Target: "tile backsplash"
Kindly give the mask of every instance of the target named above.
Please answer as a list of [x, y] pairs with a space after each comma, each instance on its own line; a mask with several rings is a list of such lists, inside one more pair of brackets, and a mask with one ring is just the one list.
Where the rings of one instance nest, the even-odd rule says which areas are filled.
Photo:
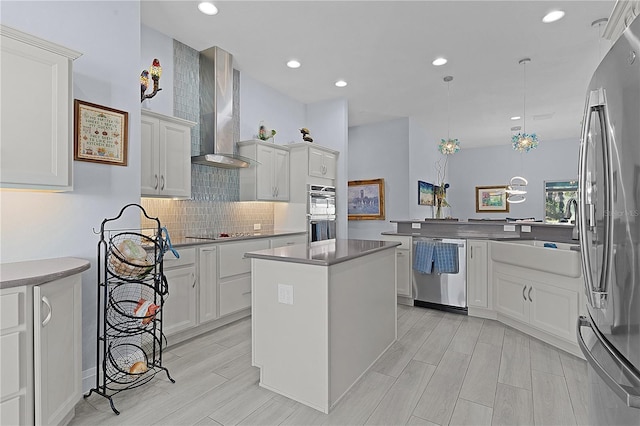
[[[163, 227], [167, 227], [172, 237], [216, 235], [222, 232], [232, 233], [253, 232], [253, 224], [260, 223], [262, 231], [273, 231], [274, 222], [273, 218], [274, 212], [273, 203], [265, 202], [239, 202], [239, 170], [218, 168], [192, 164], [192, 200], [179, 200], [142, 198], [141, 203], [149, 216], [159, 218]], [[199, 123], [199, 52], [179, 42], [174, 39], [174, 116]], [[234, 139], [236, 143], [239, 136], [239, 72], [234, 70], [233, 118], [234, 126]], [[200, 155], [200, 130], [197, 124], [191, 131], [191, 147], [192, 155]], [[146, 227], [151, 224], [142, 216], [142, 226]]]

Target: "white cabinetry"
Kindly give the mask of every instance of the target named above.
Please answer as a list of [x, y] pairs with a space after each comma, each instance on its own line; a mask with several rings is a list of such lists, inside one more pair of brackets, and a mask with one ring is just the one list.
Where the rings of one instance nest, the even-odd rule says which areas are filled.
[[217, 282], [218, 278], [217, 265], [217, 257], [218, 249], [216, 245], [212, 245], [198, 248], [198, 271], [199, 293], [199, 322], [200, 324], [214, 320], [218, 318], [218, 311]]
[[290, 175], [289, 152], [287, 147], [259, 141], [243, 141], [238, 143], [240, 156], [256, 159], [258, 164], [254, 164], [249, 167], [240, 170], [240, 201], [246, 201], [258, 200], [265, 201], [289, 201], [289, 179]]
[[489, 289], [488, 272], [488, 246], [487, 241], [477, 240], [467, 240], [467, 301], [469, 308], [474, 307], [488, 309], [492, 309], [491, 297]]
[[311, 176], [329, 179], [336, 179], [336, 168], [337, 156], [335, 152], [322, 147], [313, 146], [309, 146], [308, 150], [309, 156], [309, 169], [308, 174]]
[[36, 286], [24, 286], [0, 290], [0, 377], [2, 381], [0, 388], [0, 424], [5, 425], [43, 424], [52, 425], [67, 423], [74, 414], [75, 406], [82, 396], [82, 358], [81, 349], [82, 317], [81, 276], [77, 274]]
[[396, 277], [397, 295], [406, 298], [412, 298], [412, 236], [388, 235], [384, 234], [380, 236], [380, 240], [387, 241], [396, 241], [402, 244], [396, 248]]
[[176, 259], [170, 252], [166, 253], [164, 259], [164, 273], [167, 279], [169, 294], [166, 298], [163, 307], [163, 332], [169, 336], [196, 326], [197, 322], [197, 315], [196, 306], [197, 300], [196, 277], [196, 257], [195, 248], [179, 249], [180, 258]]
[[33, 424], [33, 390], [31, 386], [33, 378], [33, 368], [31, 363], [33, 359], [33, 326], [29, 298], [27, 287], [17, 287], [0, 290], [0, 378], [1, 382], [0, 391], [0, 425], [18, 425]]
[[252, 251], [267, 249], [270, 245], [269, 239], [257, 239], [259, 240], [232, 242], [226, 243], [219, 245], [219, 315], [224, 316], [251, 306], [251, 264], [250, 260], [244, 257], [244, 253]]
[[143, 109], [141, 121], [141, 143], [142, 147], [141, 162], [141, 196], [164, 197], [172, 197], [189, 198], [191, 194], [191, 128], [195, 123], [177, 118], [163, 115]]
[[81, 341], [82, 329], [82, 312], [81, 279], [80, 275], [75, 275], [33, 288], [34, 310], [34, 373], [35, 425], [54, 425], [68, 422], [70, 413], [74, 412], [76, 403], [82, 398], [82, 345]]
[[338, 152], [312, 143], [299, 143], [289, 145], [291, 156], [291, 201], [298, 202], [306, 202], [306, 193], [308, 184], [330, 185], [335, 185]]
[[1, 67], [0, 78], [2, 111], [0, 120], [0, 187], [5, 188], [69, 191], [73, 189], [72, 172], [73, 168], [72, 103], [72, 62], [80, 53], [4, 26], [0, 26], [0, 61]]

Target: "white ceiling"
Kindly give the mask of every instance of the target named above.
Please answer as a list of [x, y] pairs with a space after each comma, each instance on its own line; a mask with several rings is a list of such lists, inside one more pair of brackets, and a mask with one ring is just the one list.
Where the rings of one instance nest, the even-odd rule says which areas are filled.
[[[518, 61], [526, 56], [533, 60], [526, 66], [526, 131], [538, 133], [541, 142], [579, 137], [586, 86], [597, 64], [610, 45], [609, 41], [599, 38], [599, 28], [590, 26], [593, 21], [608, 17], [616, 1], [269, 1], [214, 1], [220, 12], [214, 17], [199, 13], [196, 1], [146, 1], [141, 4], [142, 23], [199, 51], [216, 45], [233, 54], [236, 69], [304, 104], [341, 97], [348, 98], [350, 127], [402, 117], [413, 117], [436, 140], [449, 136], [459, 139], [463, 148], [507, 144], [512, 134], [510, 127], [524, 123], [510, 120], [511, 116], [522, 115], [524, 104], [524, 72]], [[566, 11], [564, 19], [552, 24], [543, 24], [540, 19], [552, 8]], [[455, 78], [449, 85], [450, 125], [447, 110], [447, 85], [442, 79], [449, 74]], [[303, 65], [294, 71], [284, 65], [291, 58], [297, 58]], [[430, 63], [440, 55], [449, 59], [446, 65], [437, 68]], [[348, 87], [338, 89], [333, 83], [339, 79], [347, 80]]]

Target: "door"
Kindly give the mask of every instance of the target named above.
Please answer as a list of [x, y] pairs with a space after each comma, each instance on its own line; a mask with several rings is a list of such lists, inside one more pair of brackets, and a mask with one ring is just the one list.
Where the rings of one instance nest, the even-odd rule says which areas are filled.
[[497, 311], [503, 314], [526, 323], [529, 322], [529, 311], [530, 305], [527, 298], [528, 282], [519, 278], [498, 272], [494, 270], [494, 291], [496, 295], [495, 302], [495, 307]]
[[309, 148], [309, 176], [321, 177], [325, 177], [324, 168], [324, 162], [323, 155], [324, 157], [324, 152], [320, 150], [312, 148]]
[[163, 324], [163, 332], [168, 336], [195, 326], [196, 324], [196, 291], [195, 287], [196, 283], [195, 270], [195, 266], [188, 266], [163, 271], [168, 281], [169, 294], [164, 303], [162, 316]]
[[489, 308], [488, 301], [488, 274], [487, 267], [488, 263], [487, 254], [487, 241], [478, 241], [468, 240], [468, 260], [467, 279], [468, 301], [469, 306], [485, 308]]
[[577, 292], [564, 289], [554, 286], [547, 285], [542, 283], [535, 282], [530, 284], [527, 294], [530, 303], [529, 314], [529, 320], [530, 324], [540, 329], [570, 341], [576, 343], [575, 322], [578, 317], [578, 294]]
[[199, 299], [200, 311], [199, 320], [201, 324], [218, 318], [217, 278], [218, 274], [217, 269], [217, 246], [199, 248]]
[[636, 19], [624, 35], [620, 37], [599, 66], [590, 83], [581, 146], [580, 190], [581, 194], [580, 215], [581, 246], [586, 283], [589, 314], [599, 332], [636, 370], [640, 368], [640, 335], [636, 331], [640, 326], [640, 268], [638, 261], [640, 245], [640, 149], [640, 119], [640, 63], [637, 41], [630, 43], [640, 32], [640, 20]]
[[160, 177], [158, 169], [160, 160], [159, 129], [159, 120], [157, 119], [148, 117], [142, 114], [141, 121], [141, 195], [157, 195], [160, 182]]
[[179, 197], [190, 197], [191, 193], [191, 151], [190, 128], [175, 123], [160, 121], [160, 144], [162, 148], [160, 156], [160, 192], [165, 195]]
[[274, 159], [274, 150], [273, 148], [261, 145], [257, 145], [257, 157], [256, 159], [259, 164], [256, 167], [256, 195], [258, 200], [273, 200], [275, 196], [274, 177], [274, 170], [275, 166]]
[[34, 302], [34, 375], [35, 407], [35, 424], [59, 424], [81, 398], [82, 390], [82, 312], [81, 275], [75, 275], [33, 288]]
[[289, 200], [289, 151], [278, 149], [274, 149], [274, 184], [276, 191], [275, 198], [280, 201], [285, 201]]

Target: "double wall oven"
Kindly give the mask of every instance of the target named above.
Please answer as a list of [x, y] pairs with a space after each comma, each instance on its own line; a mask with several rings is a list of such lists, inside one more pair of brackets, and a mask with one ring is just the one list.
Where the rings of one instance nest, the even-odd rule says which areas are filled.
[[321, 241], [336, 238], [336, 212], [335, 208], [336, 194], [335, 187], [331, 186], [315, 185], [308, 185], [307, 190], [307, 206], [308, 238], [309, 242]]

